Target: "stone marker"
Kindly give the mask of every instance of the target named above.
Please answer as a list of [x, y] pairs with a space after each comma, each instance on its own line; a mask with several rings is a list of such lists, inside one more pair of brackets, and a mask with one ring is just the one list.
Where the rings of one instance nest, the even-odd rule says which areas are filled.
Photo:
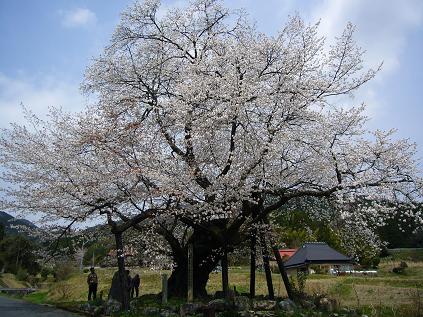
[[108, 299], [112, 299], [121, 303], [122, 301], [123, 294], [121, 292], [121, 284], [120, 280], [119, 273], [120, 272], [116, 271], [113, 276], [112, 281], [111, 287], [109, 291], [108, 298]]
[[168, 292], [168, 283], [167, 274], [163, 273], [165, 274], [162, 274], [162, 304], [167, 304]]

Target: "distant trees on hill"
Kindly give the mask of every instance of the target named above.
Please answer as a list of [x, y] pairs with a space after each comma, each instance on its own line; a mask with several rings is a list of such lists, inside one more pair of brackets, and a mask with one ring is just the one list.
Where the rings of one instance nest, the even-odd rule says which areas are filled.
[[6, 235], [4, 232], [4, 225], [0, 224], [0, 265], [1, 271], [16, 274], [20, 271], [25, 271], [30, 274], [33, 275], [37, 274], [40, 270], [40, 266], [37, 261], [36, 251], [38, 247], [36, 244], [27, 238], [21, 235]]

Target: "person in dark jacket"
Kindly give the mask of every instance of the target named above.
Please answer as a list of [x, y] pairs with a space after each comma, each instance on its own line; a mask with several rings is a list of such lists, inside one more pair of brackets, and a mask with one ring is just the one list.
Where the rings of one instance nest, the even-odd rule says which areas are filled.
[[89, 290], [88, 295], [88, 299], [90, 302], [91, 298], [94, 300], [96, 299], [97, 288], [98, 284], [98, 278], [96, 273], [94, 267], [91, 267], [90, 269], [90, 273], [87, 278], [87, 282]]
[[134, 278], [132, 280], [131, 297], [132, 299], [134, 296], [134, 292], [137, 298], [139, 295], [140, 278], [139, 274], [136, 274]]

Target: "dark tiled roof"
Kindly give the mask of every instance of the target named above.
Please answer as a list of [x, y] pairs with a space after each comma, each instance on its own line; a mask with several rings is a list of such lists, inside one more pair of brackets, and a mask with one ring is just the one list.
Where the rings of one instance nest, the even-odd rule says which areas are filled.
[[284, 264], [286, 268], [292, 268], [304, 266], [310, 264], [337, 264], [352, 263], [352, 259], [342, 254], [330, 247], [326, 243], [320, 242], [313, 242], [309, 243], [305, 243], [302, 247], [298, 249], [296, 253], [289, 258]]

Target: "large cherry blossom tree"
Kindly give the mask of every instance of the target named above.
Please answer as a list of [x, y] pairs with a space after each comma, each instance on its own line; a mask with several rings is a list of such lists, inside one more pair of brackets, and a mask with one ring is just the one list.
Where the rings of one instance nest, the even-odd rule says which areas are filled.
[[[360, 87], [375, 76], [377, 70], [363, 68], [363, 52], [353, 41], [354, 26], [348, 25], [329, 49], [318, 35], [318, 24], [308, 26], [296, 15], [273, 37], [258, 32], [242, 11], [231, 12], [218, 0], [195, 0], [184, 9], [173, 9], [166, 13], [159, 12], [160, 1], [150, 0], [141, 3], [137, 2], [124, 13], [109, 45], [87, 70], [83, 86], [84, 93], [95, 95], [96, 103], [76, 117], [55, 112], [45, 126], [35, 121], [36, 131], [17, 126], [5, 132], [1, 142], [1, 161], [10, 171], [3, 178], [16, 185], [8, 191], [10, 205], [42, 211], [48, 214], [81, 219], [106, 214], [111, 226], [136, 227], [149, 239], [156, 233], [170, 249], [175, 265], [169, 284], [170, 293], [176, 295], [186, 294], [187, 245], [194, 242], [195, 293], [204, 296], [209, 274], [220, 258], [256, 230], [257, 224], [265, 223], [269, 213], [299, 198], [310, 197], [330, 199], [337, 207], [335, 216], [367, 228], [368, 224], [380, 223], [401, 204], [413, 209], [421, 199], [421, 183], [414, 158], [415, 146], [406, 140], [395, 140], [391, 131], [369, 131], [366, 127], [365, 106], [342, 106], [340, 97], [353, 95]], [[315, 208], [316, 217], [325, 212]]]

